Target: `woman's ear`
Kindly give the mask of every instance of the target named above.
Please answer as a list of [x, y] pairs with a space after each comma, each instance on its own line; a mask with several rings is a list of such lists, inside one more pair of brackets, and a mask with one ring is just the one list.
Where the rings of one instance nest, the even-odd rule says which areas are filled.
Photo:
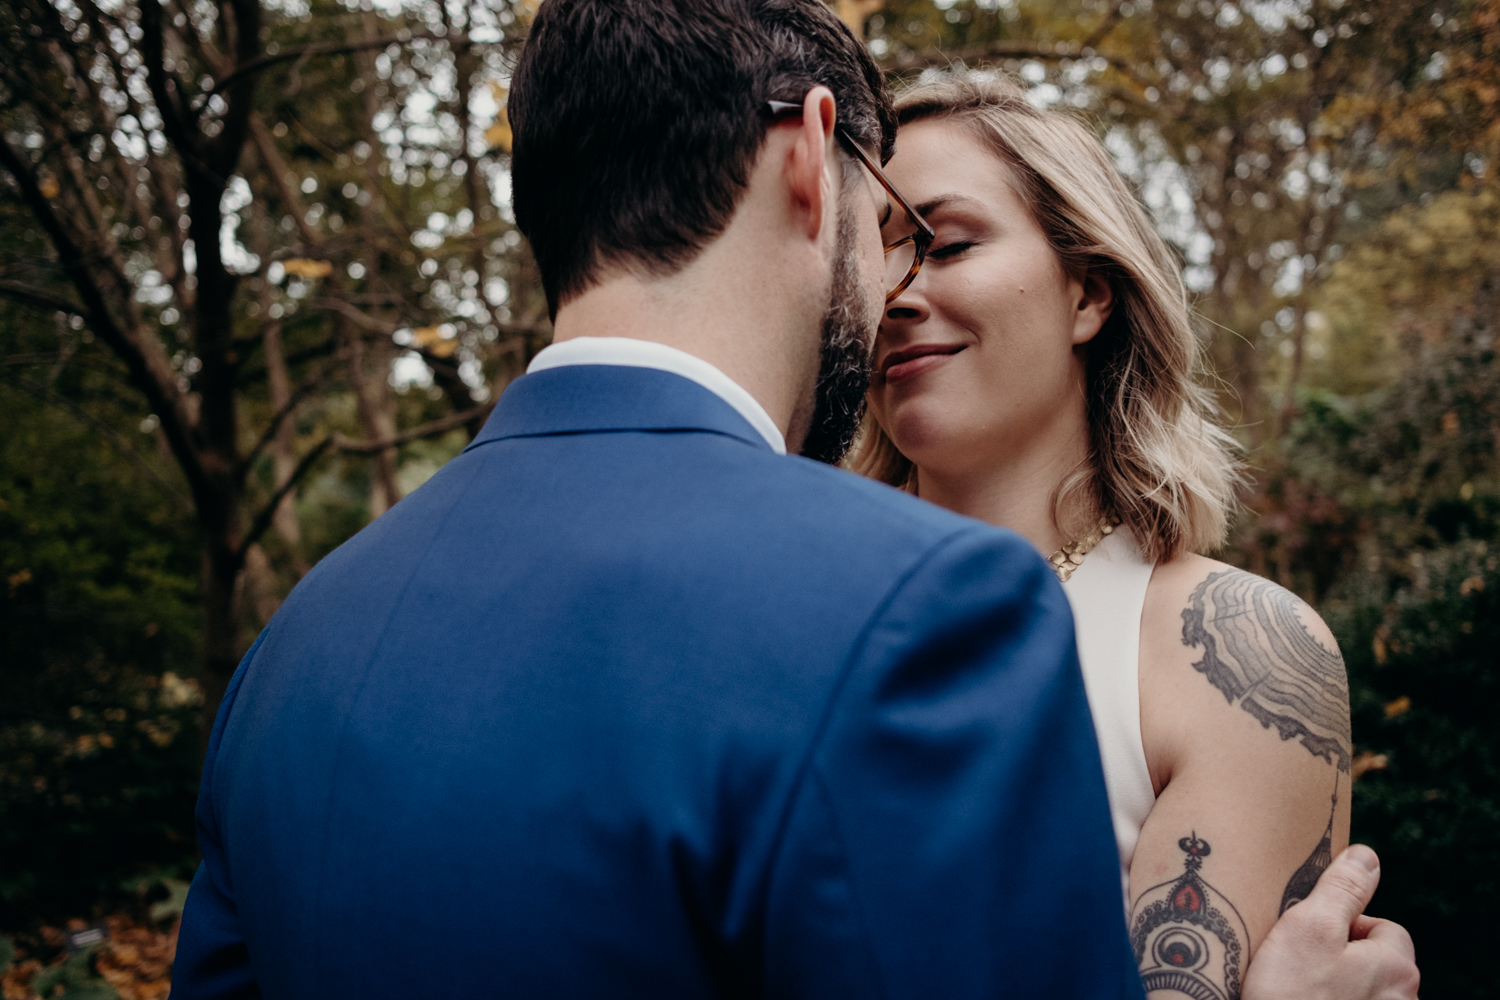
[[1096, 269], [1085, 273], [1081, 281], [1075, 281], [1076, 297], [1076, 312], [1071, 342], [1076, 346], [1092, 340], [1098, 333], [1112, 312], [1114, 305], [1114, 293], [1110, 281]]

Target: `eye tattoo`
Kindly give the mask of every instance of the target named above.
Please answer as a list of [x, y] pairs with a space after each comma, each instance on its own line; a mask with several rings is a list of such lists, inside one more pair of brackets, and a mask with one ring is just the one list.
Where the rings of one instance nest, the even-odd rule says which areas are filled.
[[1146, 994], [1158, 991], [1178, 993], [1197, 1000], [1240, 1000], [1242, 943], [1249, 940], [1245, 924], [1234, 906], [1200, 874], [1205, 859], [1212, 853], [1209, 843], [1193, 833], [1177, 842], [1185, 856], [1183, 874], [1177, 879], [1146, 889], [1133, 907], [1130, 938]]

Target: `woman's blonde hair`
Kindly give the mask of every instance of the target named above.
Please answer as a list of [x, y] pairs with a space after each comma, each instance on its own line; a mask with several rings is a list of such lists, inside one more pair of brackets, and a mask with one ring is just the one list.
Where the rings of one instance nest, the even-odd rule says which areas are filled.
[[[1107, 514], [1131, 528], [1147, 559], [1164, 562], [1185, 550], [1208, 551], [1223, 543], [1241, 475], [1233, 438], [1214, 420], [1217, 409], [1209, 392], [1199, 382], [1200, 350], [1179, 265], [1096, 136], [1070, 115], [1034, 107], [1015, 83], [955, 78], [914, 88], [897, 98], [899, 124], [938, 119], [964, 128], [1006, 163], [1031, 214], [1069, 274], [1093, 273], [1107, 277], [1115, 297], [1112, 313], [1087, 349], [1085, 394], [1090, 437], [1088, 458], [1059, 485], [1053, 499], [1053, 519], [1066, 537], [1076, 537]], [[848, 467], [859, 473], [915, 492], [917, 471], [870, 415]]]

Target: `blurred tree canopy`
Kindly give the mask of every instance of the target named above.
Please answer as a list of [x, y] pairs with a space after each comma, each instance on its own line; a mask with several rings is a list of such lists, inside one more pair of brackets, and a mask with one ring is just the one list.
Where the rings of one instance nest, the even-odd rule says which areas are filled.
[[[509, 212], [505, 88], [535, 0], [13, 0], [0, 14], [0, 149], [0, 399], [9, 433], [0, 445], [0, 893], [16, 926], [132, 896], [143, 878], [177, 877], [190, 869], [197, 741], [239, 656], [301, 573], [454, 456], [551, 332], [535, 272]], [[1500, 0], [832, 0], [899, 86], [942, 72], [1013, 73], [1044, 103], [1072, 109], [1097, 130], [1183, 260], [1223, 405], [1246, 446], [1255, 477], [1229, 559], [1293, 588], [1324, 611], [1346, 649], [1355, 697], [1355, 835], [1382, 851], [1386, 881], [1374, 909], [1412, 928], [1433, 995], [1488, 996], [1479, 936], [1495, 924], [1496, 756], [1496, 537], [1500, 530], [1500, 381], [1493, 347], [1500, 262]]]

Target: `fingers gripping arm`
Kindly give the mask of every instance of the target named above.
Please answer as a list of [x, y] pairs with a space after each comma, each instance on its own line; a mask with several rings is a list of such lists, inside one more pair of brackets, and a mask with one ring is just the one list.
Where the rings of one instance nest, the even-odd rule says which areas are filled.
[[1420, 981], [1412, 940], [1400, 924], [1362, 915], [1380, 880], [1379, 860], [1373, 851], [1362, 845], [1354, 845], [1334, 860], [1305, 900], [1285, 913], [1267, 937], [1245, 982], [1244, 1000], [1416, 1000]]

